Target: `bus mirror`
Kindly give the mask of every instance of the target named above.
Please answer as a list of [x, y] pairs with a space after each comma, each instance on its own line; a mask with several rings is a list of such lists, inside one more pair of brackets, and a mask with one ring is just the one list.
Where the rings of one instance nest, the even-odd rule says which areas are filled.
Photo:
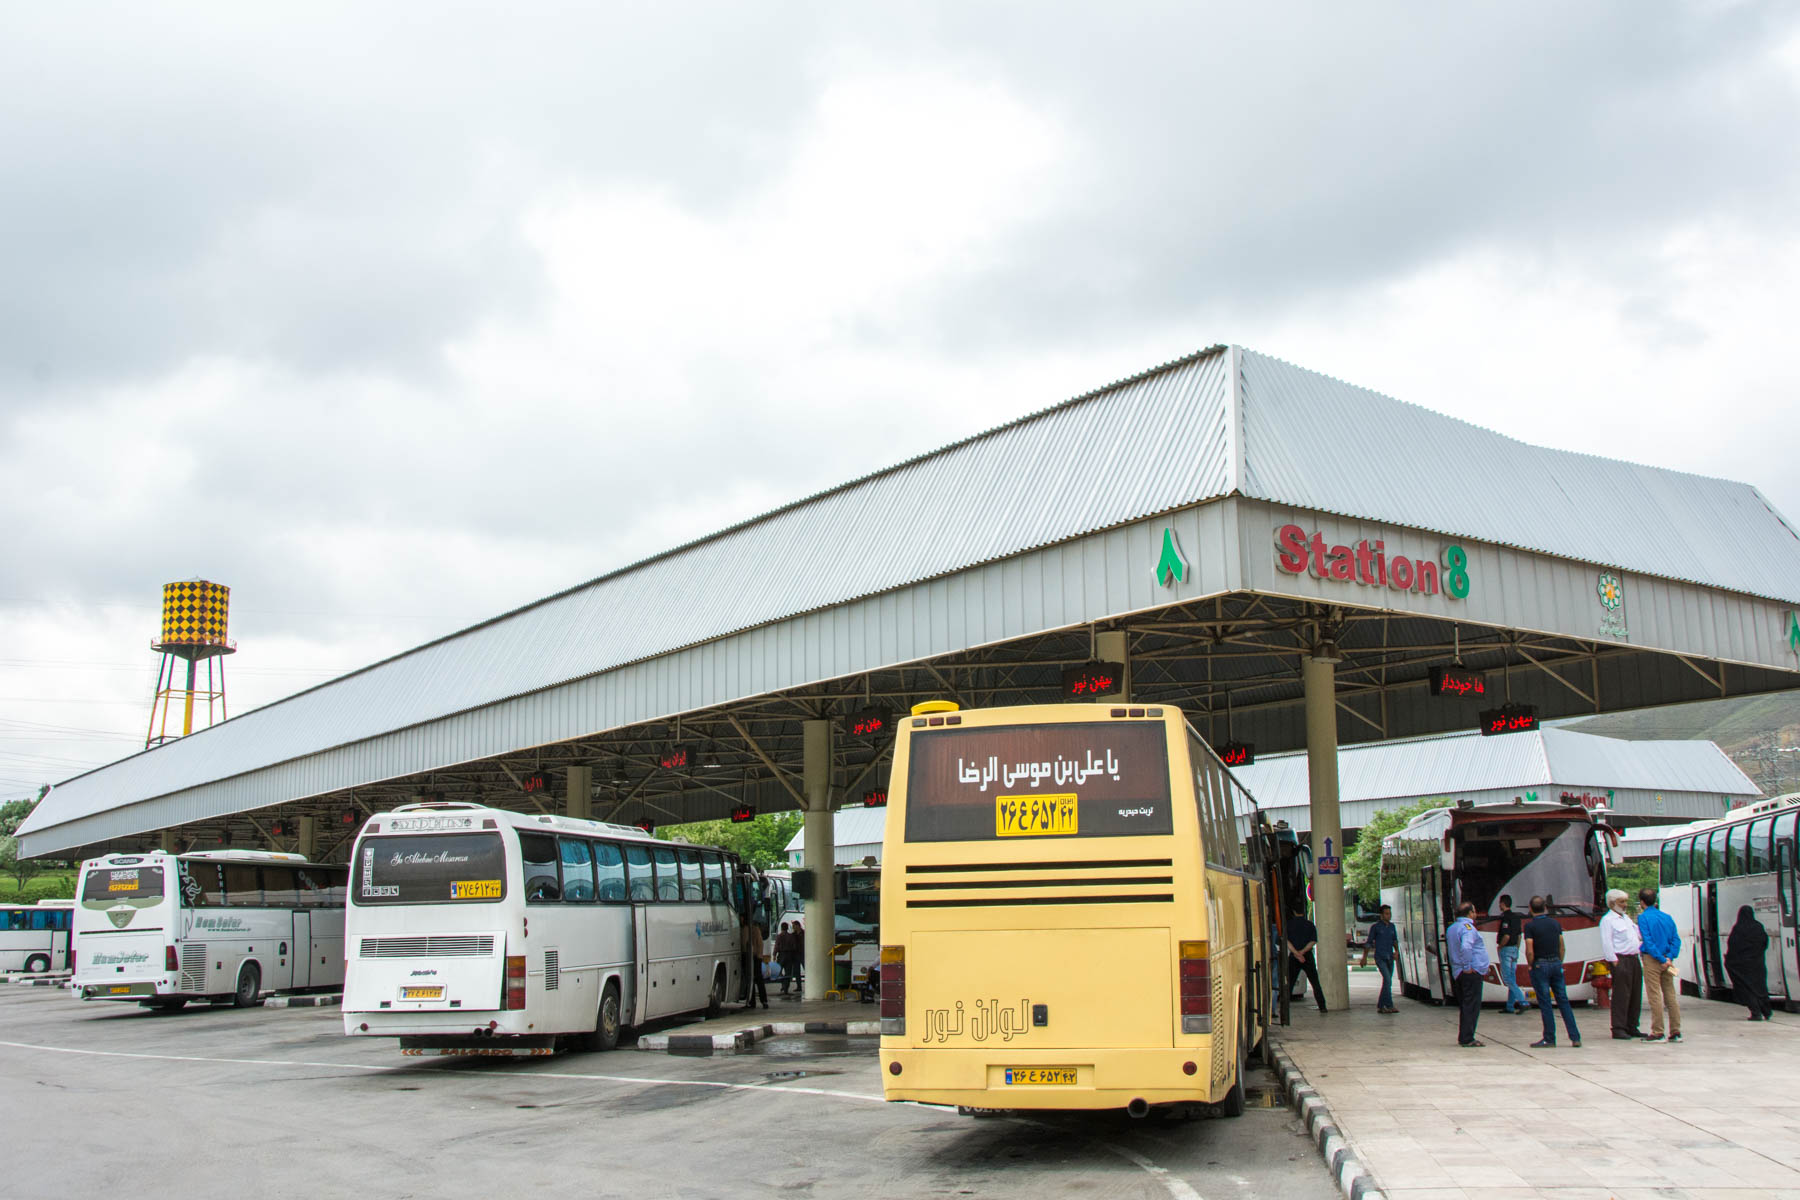
[[814, 899], [816, 878], [814, 870], [802, 868], [795, 870], [792, 874], [791, 882], [794, 895], [802, 900], [810, 900]]

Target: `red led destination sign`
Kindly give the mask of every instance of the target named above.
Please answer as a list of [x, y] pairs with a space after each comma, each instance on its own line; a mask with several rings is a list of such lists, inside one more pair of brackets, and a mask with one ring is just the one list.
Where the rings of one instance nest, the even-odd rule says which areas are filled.
[[845, 730], [850, 736], [861, 737], [875, 737], [889, 733], [892, 729], [892, 715], [887, 710], [876, 708], [866, 708], [845, 718], [844, 725]]
[[667, 770], [688, 770], [693, 762], [692, 749], [687, 744], [667, 746], [659, 755], [658, 762], [661, 768]]
[[1254, 745], [1246, 742], [1230, 741], [1216, 746], [1216, 753], [1227, 767], [1249, 766], [1255, 762]]
[[756, 817], [756, 808], [747, 804], [741, 804], [733, 807], [730, 813], [730, 820], [734, 823], [743, 823], [751, 821]]
[[1062, 691], [1065, 698], [1082, 699], [1114, 695], [1119, 693], [1124, 672], [1123, 663], [1093, 661], [1077, 666], [1065, 667], [1062, 672]]
[[637, 828], [648, 834], [654, 835], [656, 827], [654, 820], [648, 819], [643, 819], [634, 823]]
[[1540, 726], [1534, 705], [1509, 704], [1497, 709], [1480, 712], [1480, 729], [1484, 737], [1507, 733], [1537, 730]]
[[547, 792], [549, 784], [547, 776], [541, 772], [533, 772], [522, 776], [520, 780], [521, 790], [528, 794]]
[[1486, 697], [1485, 677], [1481, 674], [1456, 666], [1432, 667], [1429, 677], [1429, 693], [1434, 696], [1444, 695]]
[[875, 789], [865, 790], [863, 794], [863, 807], [886, 807], [888, 797], [887, 788]]

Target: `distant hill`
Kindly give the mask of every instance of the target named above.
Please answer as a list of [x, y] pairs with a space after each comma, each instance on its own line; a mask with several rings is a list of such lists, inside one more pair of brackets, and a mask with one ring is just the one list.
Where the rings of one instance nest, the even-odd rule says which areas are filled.
[[1767, 795], [1800, 790], [1800, 690], [1756, 696], [1736, 697], [1599, 716], [1565, 725], [1570, 730], [1630, 740], [1697, 739], [1714, 741]]

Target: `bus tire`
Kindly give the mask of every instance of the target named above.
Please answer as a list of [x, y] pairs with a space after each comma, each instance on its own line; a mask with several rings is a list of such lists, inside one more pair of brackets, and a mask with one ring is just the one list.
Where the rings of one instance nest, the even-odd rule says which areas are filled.
[[260, 1001], [260, 968], [254, 963], [246, 963], [240, 969], [237, 988], [231, 999], [233, 1006], [239, 1008], [245, 1008], [257, 1005]]
[[615, 1050], [618, 1045], [621, 1035], [621, 1006], [619, 985], [616, 980], [609, 980], [604, 986], [596, 1017], [595, 1031], [586, 1038], [586, 1048], [591, 1051], [599, 1052]]
[[726, 989], [726, 973], [724, 965], [716, 967], [712, 985], [708, 998], [705, 1014], [709, 1017], [717, 1017], [722, 1013]]
[[48, 972], [50, 965], [49, 957], [38, 953], [28, 958], [23, 966], [26, 973], [39, 974]]
[[1240, 1055], [1239, 1065], [1231, 1087], [1220, 1105], [1220, 1115], [1229, 1118], [1236, 1118], [1244, 1115], [1247, 1105], [1244, 1083], [1244, 1066]]

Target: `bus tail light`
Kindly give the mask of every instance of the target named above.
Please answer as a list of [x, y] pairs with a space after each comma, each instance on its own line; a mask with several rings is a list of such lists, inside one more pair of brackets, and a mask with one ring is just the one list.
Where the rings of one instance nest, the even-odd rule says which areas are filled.
[[1180, 941], [1178, 962], [1181, 1027], [1183, 1033], [1211, 1033], [1211, 991], [1209, 943], [1205, 941]]
[[880, 1032], [884, 1035], [903, 1036], [905, 1032], [905, 956], [904, 945], [881, 946], [880, 957]]
[[526, 983], [527, 977], [526, 956], [506, 956], [505, 987], [502, 1007], [506, 1010], [524, 1010], [526, 1006]]
[[165, 945], [165, 972], [174, 973], [179, 970], [179, 963], [176, 948], [172, 945]]

